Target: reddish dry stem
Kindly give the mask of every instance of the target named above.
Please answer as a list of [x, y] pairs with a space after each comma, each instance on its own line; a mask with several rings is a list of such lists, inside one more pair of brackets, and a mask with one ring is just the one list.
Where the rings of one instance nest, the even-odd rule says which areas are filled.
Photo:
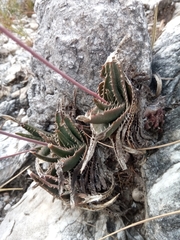
[[30, 152], [32, 149], [28, 149], [30, 150], [20, 151], [20, 152], [9, 155], [1, 157], [0, 156], [0, 160], [1, 160], [12, 157], [16, 156], [21, 154]]
[[28, 138], [13, 134], [6, 132], [2, 130], [0, 130], [0, 134], [6, 135], [6, 136], [15, 138], [20, 140], [24, 140], [25, 141], [30, 142], [41, 145], [42, 146], [47, 146], [48, 144], [49, 143], [38, 141], [39, 140], [35, 140]]
[[37, 59], [56, 72], [58, 73], [64, 78], [70, 82], [74, 85], [81, 89], [81, 90], [85, 92], [102, 101], [102, 102], [106, 102], [105, 100], [101, 98], [98, 94], [90, 90], [82, 85], [66, 74], [60, 70], [50, 63], [40, 55], [37, 53], [31, 48], [26, 45], [20, 40], [17, 38], [10, 32], [1, 25], [0, 26], [0, 31], [2, 32], [10, 38], [27, 51], [29, 52]]

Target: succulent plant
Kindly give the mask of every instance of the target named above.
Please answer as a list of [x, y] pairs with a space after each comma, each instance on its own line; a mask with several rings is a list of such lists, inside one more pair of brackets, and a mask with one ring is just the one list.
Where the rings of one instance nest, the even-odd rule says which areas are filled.
[[96, 98], [94, 101], [96, 105], [93, 109], [87, 112], [85, 116], [78, 116], [77, 119], [86, 123], [90, 123], [90, 125], [92, 132], [92, 136], [90, 146], [83, 165], [81, 171], [85, 168], [86, 163], [90, 160], [96, 145], [97, 141], [101, 140], [105, 140], [106, 138], [110, 138], [113, 145], [116, 156], [118, 161], [120, 165], [123, 170], [127, 169], [126, 162], [125, 151], [123, 154], [123, 145], [126, 141], [129, 147], [133, 147], [130, 143], [130, 128], [134, 119], [134, 116], [137, 112], [137, 97], [134, 89], [131, 82], [127, 77], [123, 71], [119, 63], [114, 59], [107, 61], [103, 67], [102, 66], [101, 76], [104, 80], [99, 84], [98, 93], [100, 97], [104, 99], [107, 102], [105, 103]]
[[[152, 140], [155, 133], [156, 135], [161, 131], [164, 119], [164, 113], [162, 109], [157, 106], [155, 110], [151, 111], [151, 105], [152, 93], [149, 87], [140, 83], [133, 79], [129, 80], [118, 61], [114, 57], [110, 56], [102, 67], [101, 76], [103, 80], [99, 85], [97, 94], [89, 90], [82, 86], [48, 62], [28, 47], [18, 40], [10, 33], [0, 25], [0, 30], [10, 37], [29, 52], [35, 57], [70, 81], [78, 87], [95, 97], [94, 102], [96, 106], [84, 115], [77, 116], [76, 121], [72, 117], [66, 110], [61, 108], [56, 112], [55, 119], [56, 130], [51, 133], [36, 128], [28, 124], [22, 123], [16, 119], [9, 116], [2, 115], [3, 118], [12, 120], [16, 122], [29, 132], [28, 134], [18, 133], [22, 137], [35, 142], [37, 146], [32, 152], [36, 157], [36, 174], [29, 170], [30, 176], [43, 188], [55, 197], [64, 200], [66, 204], [96, 211], [108, 207], [115, 202], [119, 195], [119, 192], [114, 191], [116, 186], [115, 175], [113, 168], [109, 168], [103, 155], [103, 151], [98, 143], [109, 140], [114, 151], [118, 165], [116, 171], [122, 171], [127, 170], [127, 162], [130, 155], [138, 156], [144, 154], [137, 147], [147, 146]], [[77, 121], [90, 125], [91, 132], [90, 141], [88, 139], [87, 134], [84, 129], [84, 124], [77, 125]], [[45, 171], [42, 169], [40, 160], [50, 163]]]

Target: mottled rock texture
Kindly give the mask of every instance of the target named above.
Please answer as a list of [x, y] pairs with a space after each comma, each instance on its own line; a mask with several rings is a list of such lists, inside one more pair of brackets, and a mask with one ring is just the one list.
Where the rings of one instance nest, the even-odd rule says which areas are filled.
[[[36, 6], [40, 25], [38, 38], [35, 45], [35, 49], [48, 60], [86, 86], [95, 91], [100, 80], [99, 75], [100, 68], [110, 53], [114, 51], [117, 57], [122, 63], [128, 76], [133, 77], [141, 76], [144, 81], [149, 80], [151, 76], [151, 51], [142, 5], [135, 1], [96, 1], [92, 2], [86, 1], [48, 1], [38, 0]], [[18, 204], [13, 207], [6, 217], [0, 228], [0, 236], [4, 239], [36, 239], [98, 239], [102, 236], [123, 226], [121, 218], [112, 220], [104, 213], [84, 212], [80, 210], [71, 210], [64, 207], [59, 200], [52, 201], [52, 197], [42, 189], [31, 187]], [[179, 107], [180, 85], [179, 65], [180, 31], [180, 16], [178, 11], [165, 30], [154, 46], [152, 69], [162, 77], [173, 79], [163, 81], [163, 93], [165, 100], [166, 117], [163, 137], [157, 144], [178, 140], [180, 136], [180, 126], [179, 121], [180, 111]], [[144, 166], [146, 176], [147, 200], [147, 217], [152, 216], [179, 209], [180, 205], [179, 197], [180, 171], [179, 143], [159, 150], [151, 154]], [[53, 116], [59, 99], [65, 93], [72, 100], [73, 86], [56, 74], [35, 60], [32, 61], [35, 77], [29, 90], [29, 97], [30, 107], [29, 112], [30, 122], [37, 125], [48, 125], [53, 122]], [[179, 216], [173, 216], [168, 218], [151, 222], [145, 225], [145, 240], [160, 240], [179, 239], [180, 233]], [[77, 106], [80, 112], [85, 112], [92, 104], [92, 97], [78, 90]], [[139, 234], [136, 238], [135, 233], [126, 232], [120, 234], [116, 237], [121, 240], [130, 239], [143, 239]]]
[[[101, 81], [99, 73], [109, 54], [116, 50], [116, 56], [122, 63], [129, 77], [141, 76], [144, 79], [150, 79], [151, 73], [150, 67], [151, 61], [151, 49], [147, 29], [147, 25], [144, 16], [143, 6], [136, 1], [99, 1], [94, 2], [86, 1], [36, 1], [36, 9], [40, 26], [38, 33], [38, 37], [35, 43], [35, 50], [57, 67], [91, 90], [96, 91], [98, 85]], [[33, 71], [35, 74], [35, 78], [31, 85], [29, 92], [29, 98], [30, 108], [28, 113], [31, 123], [44, 124], [53, 120], [55, 110], [58, 104], [58, 100], [65, 93], [71, 100], [73, 93], [74, 87], [60, 76], [34, 59], [33, 64]], [[87, 111], [92, 104], [94, 98], [79, 90], [77, 98], [77, 106], [82, 114]]]
[[[24, 154], [22, 154], [9, 159], [6, 158], [6, 159], [1, 160], [0, 167], [0, 185], [7, 181], [17, 170], [21, 168], [23, 164], [27, 161], [30, 154], [28, 153]], [[1, 157], [16, 153], [22, 151], [30, 149], [30, 145], [23, 141], [18, 141], [17, 139], [13, 138], [6, 138], [8, 137], [4, 135], [0, 135], [1, 151], [0, 150]], [[7, 130], [12, 133], [18, 132], [22, 132], [22, 128], [17, 126], [17, 124], [13, 124], [9, 121], [7, 121], [4, 125], [3, 130], [5, 129], [9, 129]]]
[[[0, 34], [0, 115], [3, 114], [17, 117], [21, 119], [25, 117], [26, 111], [29, 106], [27, 96], [28, 83], [30, 82], [31, 78], [31, 55], [23, 49], [19, 47], [16, 43], [2, 34]], [[17, 172], [27, 160], [29, 153], [24, 155], [18, 156], [12, 158], [0, 159], [0, 185], [7, 181], [10, 178]], [[9, 138], [1, 134], [0, 137], [0, 157], [10, 155], [30, 148], [30, 146], [25, 142], [20, 141], [16, 139]], [[22, 128], [16, 126], [18, 124], [14, 124], [9, 121], [5, 123], [5, 121], [0, 117], [1, 130], [7, 131], [13, 133], [22, 131]], [[25, 20], [26, 25], [34, 22], [35, 20], [31, 18], [25, 17], [20, 20]], [[25, 33], [29, 28], [31, 31], [30, 27], [26, 28], [23, 23]], [[32, 40], [35, 32], [31, 33]], [[20, 37], [23, 39], [23, 36]]]
[[[90, 89], [96, 91], [98, 85], [101, 80], [98, 75], [101, 67], [105, 62], [110, 53], [115, 52], [116, 56], [122, 64], [128, 76], [134, 78], [140, 76], [142, 81], [149, 81], [151, 77], [151, 48], [142, 4], [137, 1], [79, 1], [54, 1], [56, 0], [46, 1], [36, 1], [36, 10], [38, 15], [39, 25], [38, 37], [35, 43], [34, 49], [53, 64]], [[69, 239], [97, 239], [105, 234], [116, 230], [123, 226], [121, 217], [111, 219], [104, 213], [97, 213], [93, 212], [85, 213], [81, 210], [65, 210], [60, 201], [52, 202], [52, 197], [41, 189], [29, 190], [20, 203], [15, 206], [7, 215], [0, 229], [0, 233], [4, 239]], [[72, 100], [74, 87], [61, 77], [34, 59], [32, 65], [35, 77], [31, 84], [28, 94], [29, 103], [30, 107], [28, 113], [31, 124], [47, 127], [53, 122], [54, 114], [58, 104], [59, 98], [66, 94]], [[93, 98], [78, 90], [77, 105], [79, 112], [83, 113], [92, 106]], [[135, 233], [124, 233], [118, 234], [118, 239], [131, 239]], [[137, 239], [142, 239], [139, 233]], [[18, 218], [17, 213], [21, 215]]]
[[[31, 187], [24, 195], [20, 202], [13, 207], [11, 211], [7, 214], [6, 219], [2, 224], [0, 228], [0, 232], [1, 240], [9, 239], [18, 240], [22, 239], [32, 240], [30, 239], [39, 240], [55, 240], [90, 239], [88, 240], [98, 239], [104, 235], [108, 234], [107, 229], [111, 229], [115, 228], [117, 229], [121, 228], [123, 224], [121, 219], [115, 223], [112, 223], [107, 215], [85, 211], [86, 212], [80, 211], [77, 209], [71, 210], [64, 206], [61, 201], [57, 200], [57, 199], [53, 201], [53, 197], [42, 189], [40, 187], [36, 188]], [[126, 240], [125, 233], [118, 233], [118, 239]]]
[[[175, 6], [177, 8], [173, 18], [166, 26], [164, 31], [155, 44], [153, 51], [153, 56], [152, 67], [153, 71], [159, 74], [163, 78], [168, 78], [163, 81], [163, 93], [166, 104], [165, 106], [166, 114], [163, 137], [157, 144], [158, 145], [178, 140], [180, 139], [180, 105], [179, 107], [180, 99], [180, 67], [179, 63], [180, 57], [180, 17], [179, 5]], [[147, 189], [147, 201], [148, 207], [147, 215], [153, 216], [180, 209], [180, 202], [179, 198], [180, 194], [180, 144], [176, 144], [158, 150], [149, 157], [145, 167], [147, 182], [146, 181]], [[180, 216], [178, 215], [152, 222], [147, 225], [147, 233], [146, 237], [148, 240], [161, 239], [165, 240], [174, 239], [178, 240], [180, 237]]]

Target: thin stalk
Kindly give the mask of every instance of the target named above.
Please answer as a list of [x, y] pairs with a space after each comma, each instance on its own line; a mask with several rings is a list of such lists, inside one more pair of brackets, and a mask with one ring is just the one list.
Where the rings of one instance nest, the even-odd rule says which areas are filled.
[[0, 134], [6, 135], [6, 136], [15, 138], [21, 140], [25, 141], [30, 142], [44, 146], [47, 146], [48, 144], [48, 143], [36, 140], [35, 140], [28, 138], [13, 134], [6, 132], [2, 130], [0, 130]]
[[13, 177], [1, 185], [0, 188], [1, 189], [6, 185], [12, 181], [20, 175], [30, 167], [30, 165], [28, 166], [21, 171]]
[[136, 150], [141, 150], [139, 151], [143, 150], [141, 151], [147, 150], [151, 150], [165, 147], [176, 144], [180, 143], [180, 140], [179, 140], [172, 142], [160, 145], [148, 147], [146, 148], [140, 148]]
[[0, 192], [13, 191], [18, 191], [16, 190], [21, 191], [24, 189], [22, 188], [3, 188], [5, 189], [0, 189]]
[[17, 153], [11, 154], [6, 156], [0, 157], [0, 161], [1, 160], [12, 157], [25, 153], [27, 153], [34, 150], [35, 149], [28, 149], [30, 150], [21, 151]]
[[143, 220], [132, 224], [122, 228], [114, 232], [103, 237], [97, 240], [102, 240], [107, 238], [113, 235], [125, 230], [138, 225], [154, 220], [161, 218], [162, 218], [176, 214], [180, 214], [180, 210], [175, 211], [171, 212], [156, 216], [149, 218]]
[[70, 82], [74, 85], [81, 89], [81, 90], [85, 92], [102, 101], [103, 102], [107, 102], [96, 93], [90, 90], [76, 81], [72, 78], [60, 70], [50, 63], [40, 55], [37, 53], [31, 48], [26, 45], [20, 40], [17, 38], [10, 32], [1, 25], [0, 26], [0, 31], [4, 33], [7, 36], [17, 43], [20, 46], [30, 53], [37, 59], [50, 68], [59, 74], [64, 78]]

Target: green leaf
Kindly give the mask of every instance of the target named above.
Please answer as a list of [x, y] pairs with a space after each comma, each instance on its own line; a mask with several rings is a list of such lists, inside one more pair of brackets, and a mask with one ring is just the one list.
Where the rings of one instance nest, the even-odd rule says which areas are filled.
[[73, 123], [70, 119], [71, 118], [66, 117], [65, 116], [64, 121], [66, 124], [66, 125], [73, 135], [77, 144], [80, 144], [84, 142], [84, 140], [81, 134], [77, 129]]
[[103, 111], [96, 108], [95, 107], [92, 111], [91, 109], [91, 115], [87, 117], [85, 116], [81, 118], [79, 115], [77, 119], [86, 123], [101, 124], [110, 123], [115, 120], [124, 112], [125, 108], [125, 104], [124, 103], [119, 106], [115, 107], [112, 109], [105, 110]]
[[63, 168], [62, 166], [63, 172], [69, 171], [74, 168], [81, 159], [82, 156], [85, 151], [86, 147], [85, 143], [84, 145], [75, 152], [74, 155], [68, 158], [64, 158], [60, 160], [63, 162]]
[[55, 157], [57, 158], [45, 156], [40, 154], [33, 151], [31, 151], [32, 154], [38, 158], [43, 160], [47, 162], [58, 162], [56, 161], [60, 158]]
[[48, 144], [48, 148], [59, 157], [65, 157], [72, 156], [76, 150], [77, 148], [74, 147], [70, 148], [65, 148], [58, 146], [56, 146], [52, 144]]

